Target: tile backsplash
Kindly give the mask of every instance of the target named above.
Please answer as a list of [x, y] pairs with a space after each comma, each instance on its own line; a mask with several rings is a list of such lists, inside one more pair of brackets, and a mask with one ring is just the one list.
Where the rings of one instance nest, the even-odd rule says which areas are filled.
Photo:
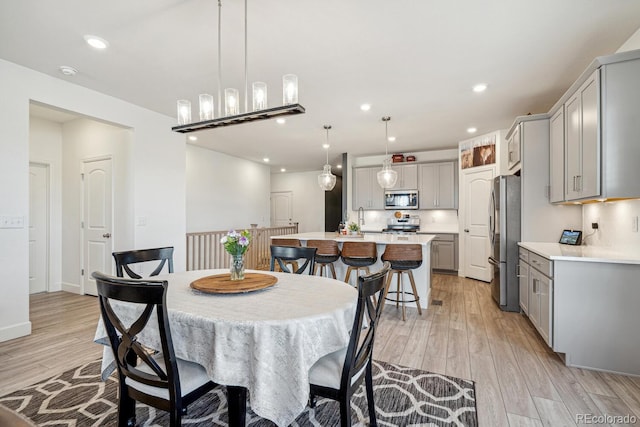
[[[638, 230], [638, 218], [640, 215], [640, 199], [634, 199], [611, 202], [602, 202], [583, 205], [583, 240], [586, 245], [616, 248], [622, 250], [626, 249], [636, 251], [640, 248], [640, 233]], [[592, 224], [598, 222], [598, 230], [592, 230]]]
[[[458, 210], [400, 210], [403, 214], [416, 215], [420, 216], [420, 222], [422, 227], [434, 225], [458, 225]], [[365, 224], [363, 230], [377, 230], [386, 228], [388, 219], [392, 217], [396, 211], [394, 210], [368, 210], [364, 212]], [[348, 221], [353, 222], [357, 222], [358, 215], [358, 211], [352, 211], [349, 216]]]

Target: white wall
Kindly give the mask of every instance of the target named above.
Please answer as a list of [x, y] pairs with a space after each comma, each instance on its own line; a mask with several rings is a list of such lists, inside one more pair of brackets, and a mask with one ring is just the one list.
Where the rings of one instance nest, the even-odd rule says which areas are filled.
[[192, 145], [187, 145], [186, 154], [186, 219], [188, 232], [213, 231], [235, 228], [249, 228], [251, 223], [256, 223], [260, 227], [270, 227], [270, 168], [264, 165], [230, 156]]
[[62, 154], [62, 126], [58, 123], [38, 118], [31, 118], [29, 124], [29, 160], [36, 163], [49, 164], [49, 270], [48, 287], [49, 292], [61, 290], [62, 274]]
[[303, 232], [324, 231], [325, 226], [324, 203], [324, 191], [318, 186], [317, 177], [322, 171], [318, 171], [299, 173], [277, 173], [271, 175], [271, 192], [284, 191], [291, 191], [293, 195], [293, 221], [299, 223], [299, 232]]
[[618, 52], [622, 52], [631, 50], [640, 49], [640, 28], [616, 51]]
[[[133, 166], [133, 180], [129, 187], [133, 194], [135, 216], [147, 217], [147, 226], [135, 227], [134, 246], [140, 248], [169, 243], [176, 247], [174, 258], [176, 271], [185, 270], [185, 258], [185, 137], [170, 130], [176, 120], [123, 101], [34, 71], [0, 59], [0, 115], [3, 119], [3, 136], [0, 140], [0, 215], [20, 216], [27, 219], [29, 206], [28, 193], [29, 143], [29, 100], [75, 112], [132, 129], [133, 150], [131, 159]], [[28, 228], [0, 230], [0, 342], [30, 333], [29, 311], [28, 260]]]

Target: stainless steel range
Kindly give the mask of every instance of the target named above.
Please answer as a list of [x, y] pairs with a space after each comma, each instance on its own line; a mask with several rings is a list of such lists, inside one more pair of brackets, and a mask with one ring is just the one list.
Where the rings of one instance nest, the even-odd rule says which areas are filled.
[[387, 220], [387, 227], [381, 231], [384, 233], [397, 234], [415, 234], [420, 228], [420, 218], [416, 215], [403, 214], [398, 216], [393, 217]]

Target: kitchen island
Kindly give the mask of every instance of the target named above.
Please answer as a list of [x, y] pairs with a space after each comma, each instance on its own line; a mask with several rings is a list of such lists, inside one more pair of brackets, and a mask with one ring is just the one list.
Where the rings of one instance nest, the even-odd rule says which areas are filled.
[[[304, 247], [308, 240], [333, 240], [337, 242], [340, 248], [344, 242], [372, 242], [376, 243], [378, 259], [376, 263], [370, 267], [371, 272], [379, 270], [382, 266], [381, 258], [387, 244], [418, 244], [422, 246], [422, 262], [421, 266], [413, 271], [421, 307], [426, 309], [430, 300], [431, 258], [431, 243], [435, 236], [433, 235], [381, 234], [347, 235], [341, 235], [334, 232], [308, 232], [278, 236], [272, 236], [272, 239], [284, 238], [289, 239], [299, 239]], [[344, 280], [347, 267], [340, 259], [334, 263], [338, 280]], [[403, 282], [405, 289], [410, 291], [411, 287], [407, 275], [403, 275]], [[415, 303], [407, 303], [407, 307], [415, 307]], [[395, 285], [392, 282], [391, 289], [395, 289]]]

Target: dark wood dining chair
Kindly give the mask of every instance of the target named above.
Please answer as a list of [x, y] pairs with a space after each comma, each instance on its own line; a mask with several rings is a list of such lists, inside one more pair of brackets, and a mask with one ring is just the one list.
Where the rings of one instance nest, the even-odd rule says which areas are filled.
[[[138, 401], [170, 413], [170, 427], [180, 426], [182, 415], [186, 413], [187, 406], [217, 386], [209, 378], [204, 367], [199, 364], [176, 358], [174, 351], [166, 304], [167, 281], [155, 281], [118, 278], [95, 272], [91, 275], [96, 281], [102, 318], [116, 362], [119, 384], [118, 427], [135, 426], [135, 402]], [[152, 317], [155, 321], [154, 311], [156, 314], [162, 351], [154, 354], [138, 341], [138, 336], [147, 326]], [[138, 304], [142, 307], [140, 316], [127, 327], [113, 309], [112, 300]]]
[[130, 278], [139, 279], [143, 277], [133, 271], [129, 266], [131, 264], [153, 261], [161, 261], [155, 269], [149, 276], [157, 276], [162, 270], [167, 263], [168, 267], [168, 273], [173, 273], [173, 257], [174, 247], [162, 247], [160, 248], [155, 248], [114, 252], [112, 254], [116, 264], [116, 273], [118, 277], [124, 277], [124, 271]]
[[343, 349], [327, 355], [318, 360], [309, 371], [310, 385], [310, 401], [312, 408], [315, 404], [315, 397], [319, 396], [338, 401], [340, 406], [341, 427], [351, 426], [351, 412], [350, 405], [351, 397], [364, 379], [367, 397], [370, 426], [377, 426], [373, 389], [372, 365], [373, 355], [373, 349], [378, 321], [383, 307], [383, 295], [386, 278], [390, 270], [390, 264], [386, 261], [381, 270], [366, 276], [359, 276], [358, 281], [358, 298], [355, 317], [348, 346]]
[[[275, 271], [276, 264], [282, 272], [300, 274], [302, 274], [308, 266], [308, 274], [313, 275], [314, 272], [316, 248], [270, 245], [271, 255], [270, 270]], [[301, 266], [291, 267], [291, 268], [287, 265], [295, 261], [299, 263], [302, 259], [304, 261]]]

